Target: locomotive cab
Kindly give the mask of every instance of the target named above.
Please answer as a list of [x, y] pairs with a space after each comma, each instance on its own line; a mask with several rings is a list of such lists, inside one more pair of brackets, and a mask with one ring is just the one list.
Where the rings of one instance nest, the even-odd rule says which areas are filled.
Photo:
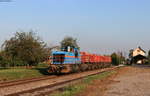
[[80, 60], [80, 54], [77, 48], [74, 48], [68, 47], [64, 49], [61, 50], [63, 51], [56, 51], [52, 52], [52, 64], [72, 64], [81, 63], [79, 62]]

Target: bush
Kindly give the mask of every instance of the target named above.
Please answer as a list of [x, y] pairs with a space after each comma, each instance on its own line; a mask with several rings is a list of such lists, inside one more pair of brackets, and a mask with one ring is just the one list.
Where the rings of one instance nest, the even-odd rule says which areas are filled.
[[[1, 62], [1, 64], [3, 64], [5, 66], [9, 65], [10, 66], [38, 66], [36, 65], [40, 62], [42, 62], [46, 59], [44, 58], [47, 58], [50, 53], [50, 52], [49, 48], [47, 48], [45, 43], [41, 40], [40, 40], [38, 36], [37, 36], [32, 32], [16, 32], [15, 36], [11, 38], [9, 39], [11, 40], [6, 40], [3, 45], [3, 47], [2, 45], [3, 51], [5, 55], [3, 55], [3, 59]], [[2, 58], [0, 58], [1, 60]]]

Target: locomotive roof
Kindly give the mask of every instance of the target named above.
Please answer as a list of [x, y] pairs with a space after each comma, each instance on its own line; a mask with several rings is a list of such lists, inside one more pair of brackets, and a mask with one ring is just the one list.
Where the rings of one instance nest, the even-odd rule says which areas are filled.
[[56, 54], [75, 54], [73, 52], [69, 52], [61, 51], [54, 51], [51, 53]]

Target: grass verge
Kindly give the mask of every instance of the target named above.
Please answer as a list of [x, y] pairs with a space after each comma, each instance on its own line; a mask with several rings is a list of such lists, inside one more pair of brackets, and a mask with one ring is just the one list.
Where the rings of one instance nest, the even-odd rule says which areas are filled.
[[11, 68], [9, 69], [1, 69], [0, 72], [0, 81], [17, 80], [15, 79], [19, 79], [30, 78], [37, 77], [46, 75], [49, 73], [46, 72], [46, 68], [35, 68], [31, 69], [23, 68]]
[[77, 84], [73, 84], [68, 86], [61, 89], [61, 91], [59, 90], [50, 95], [51, 96], [74, 96], [79, 93], [83, 91], [85, 88], [86, 90], [86, 87], [90, 84], [92, 84], [93, 80], [102, 79], [111, 75], [117, 72], [115, 71], [109, 71], [107, 72], [101, 73], [96, 75], [90, 76], [87, 77]]

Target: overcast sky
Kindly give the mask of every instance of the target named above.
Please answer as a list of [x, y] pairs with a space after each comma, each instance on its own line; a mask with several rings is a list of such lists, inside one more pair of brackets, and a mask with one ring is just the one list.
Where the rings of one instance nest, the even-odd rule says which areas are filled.
[[8, 39], [13, 36], [15, 32], [21, 30], [26, 31], [33, 30], [45, 41], [50, 45], [58, 45], [61, 40], [66, 36], [72, 36], [78, 39], [79, 46], [80, 46], [82, 51], [87, 51], [92, 53], [109, 54], [116, 51], [122, 51], [127, 53], [129, 49], [134, 48], [140, 46], [147, 51], [150, 47], [149, 45], [150, 43], [150, 0], [10, 0], [13, 2], [0, 2], [0, 44], [4, 43], [4, 40]]

